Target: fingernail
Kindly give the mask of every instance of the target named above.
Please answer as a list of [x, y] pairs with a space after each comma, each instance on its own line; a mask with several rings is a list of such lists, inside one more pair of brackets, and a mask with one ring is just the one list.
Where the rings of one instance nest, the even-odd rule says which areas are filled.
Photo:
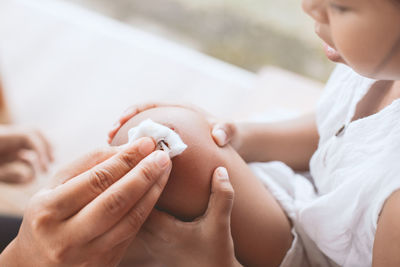
[[219, 167], [217, 171], [217, 178], [220, 180], [229, 180], [229, 176], [227, 171], [226, 168], [222, 167]]
[[165, 168], [168, 164], [170, 160], [169, 156], [164, 152], [162, 151], [156, 151], [154, 156], [154, 160], [157, 165], [161, 168]]
[[219, 145], [223, 145], [225, 142], [227, 138], [227, 136], [224, 130], [220, 129], [217, 129], [213, 131], [213, 135], [216, 140], [217, 141]]

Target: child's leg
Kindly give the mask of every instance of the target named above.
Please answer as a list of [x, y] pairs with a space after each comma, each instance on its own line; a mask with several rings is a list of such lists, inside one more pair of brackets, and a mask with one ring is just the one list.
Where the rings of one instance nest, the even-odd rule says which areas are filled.
[[153, 109], [140, 113], [129, 121], [119, 132], [113, 142], [114, 146], [127, 142], [127, 131], [144, 120], [149, 118], [156, 122], [163, 124], [172, 128], [179, 134], [188, 147], [181, 155], [173, 159], [173, 168], [170, 179], [158, 204], [159, 208], [186, 221], [202, 215], [207, 207], [210, 191], [210, 181], [213, 172], [219, 165], [227, 168], [233, 186], [235, 190], [235, 200], [231, 218], [232, 234], [238, 259], [247, 266], [278, 266], [291, 245], [292, 240], [290, 223], [279, 205], [262, 183], [258, 180], [238, 154], [230, 147], [220, 148], [216, 146], [210, 134], [211, 129], [206, 120], [199, 114], [187, 109], [172, 107], [162, 107]]

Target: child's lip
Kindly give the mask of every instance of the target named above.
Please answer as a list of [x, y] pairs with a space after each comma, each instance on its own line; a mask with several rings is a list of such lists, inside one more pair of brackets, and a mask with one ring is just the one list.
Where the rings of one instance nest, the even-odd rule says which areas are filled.
[[323, 37], [323, 33], [321, 31], [321, 25], [318, 23], [316, 23], [315, 26], [315, 32], [319, 38], [323, 41], [324, 45], [324, 51], [328, 59], [335, 62], [342, 62], [342, 58], [338, 51], [336, 49], [334, 45], [329, 42]]
[[324, 43], [324, 51], [326, 55], [328, 58], [329, 59], [334, 62], [340, 62], [341, 60], [341, 56], [337, 50], [325, 42]]

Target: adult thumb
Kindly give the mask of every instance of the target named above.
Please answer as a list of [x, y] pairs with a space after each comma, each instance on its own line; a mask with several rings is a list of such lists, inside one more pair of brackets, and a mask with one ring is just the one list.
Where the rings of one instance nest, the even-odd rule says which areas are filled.
[[206, 215], [206, 220], [216, 220], [216, 224], [230, 224], [230, 218], [233, 205], [234, 201], [234, 190], [229, 180], [229, 176], [227, 171], [224, 167], [220, 167], [215, 170], [213, 175], [212, 182], [211, 194]]

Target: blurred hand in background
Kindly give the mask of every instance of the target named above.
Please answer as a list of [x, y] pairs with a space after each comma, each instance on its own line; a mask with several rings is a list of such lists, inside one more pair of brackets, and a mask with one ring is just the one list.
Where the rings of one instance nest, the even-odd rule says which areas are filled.
[[41, 132], [34, 129], [21, 127], [12, 125], [0, 125], [0, 182], [13, 183], [25, 183], [33, 180], [39, 170], [43, 171], [47, 171], [49, 164], [53, 161], [53, 157], [51, 145]]
[[11, 125], [11, 119], [6, 99], [2, 86], [2, 82], [0, 78], [0, 182], [11, 183], [24, 183], [32, 181], [36, 176], [38, 171], [47, 171], [49, 164], [53, 161], [53, 157], [51, 145], [41, 132], [35, 129]]

